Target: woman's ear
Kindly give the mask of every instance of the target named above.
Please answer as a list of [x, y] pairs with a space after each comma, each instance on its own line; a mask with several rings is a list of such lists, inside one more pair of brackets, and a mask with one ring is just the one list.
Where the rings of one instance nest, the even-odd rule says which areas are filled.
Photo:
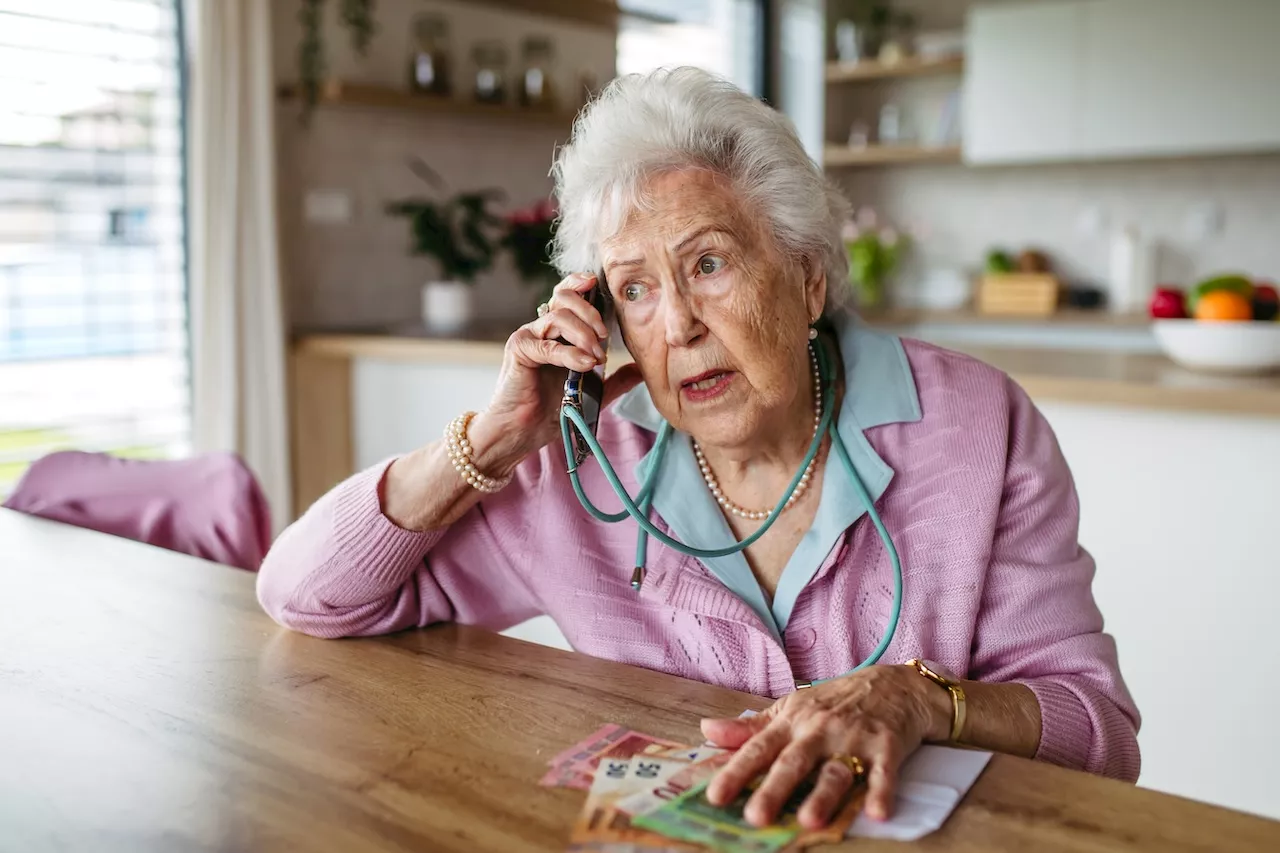
[[804, 277], [805, 300], [809, 318], [815, 319], [821, 316], [824, 310], [826, 302], [827, 277], [826, 272], [822, 265], [806, 259], [801, 266]]

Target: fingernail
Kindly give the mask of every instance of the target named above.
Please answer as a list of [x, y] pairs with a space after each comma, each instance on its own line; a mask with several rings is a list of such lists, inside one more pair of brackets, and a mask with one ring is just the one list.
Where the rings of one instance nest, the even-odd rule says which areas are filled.
[[597, 360], [603, 360], [605, 356], [604, 350], [598, 345], [600, 344], [595, 344], [593, 350]]

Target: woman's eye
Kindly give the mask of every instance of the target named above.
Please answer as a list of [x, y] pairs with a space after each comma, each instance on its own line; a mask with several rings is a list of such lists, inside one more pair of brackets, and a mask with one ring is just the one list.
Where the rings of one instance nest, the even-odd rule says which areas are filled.
[[699, 260], [698, 269], [700, 274], [709, 275], [716, 273], [725, 266], [725, 261], [718, 256], [712, 255], [707, 255]]
[[641, 298], [644, 294], [644, 289], [642, 285], [633, 282], [625, 285], [622, 290], [622, 294], [624, 299], [629, 302], [634, 302]]

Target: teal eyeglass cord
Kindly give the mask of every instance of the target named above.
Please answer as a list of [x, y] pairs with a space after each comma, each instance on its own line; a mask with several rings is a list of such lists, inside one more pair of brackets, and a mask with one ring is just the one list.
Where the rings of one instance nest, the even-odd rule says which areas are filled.
[[[820, 380], [823, 388], [823, 409], [820, 423], [807, 453], [788, 489], [757, 531], [733, 545], [716, 549], [699, 549], [678, 542], [653, 525], [648, 519], [658, 475], [674, 428], [664, 420], [661, 424], [640, 491], [634, 501], [627, 492], [579, 410], [570, 404], [562, 406], [560, 414], [561, 431], [570, 467], [568, 472], [575, 492], [584, 509], [597, 520], [607, 523], [618, 523], [630, 517], [639, 525], [632, 587], [638, 591], [643, 581], [647, 557], [648, 538], [652, 536], [680, 553], [700, 559], [722, 557], [741, 552], [763, 536], [785, 509], [787, 502], [798, 486], [805, 470], [819, 452], [824, 434], [828, 435], [889, 555], [893, 570], [894, 583], [893, 604], [885, 632], [873, 653], [850, 672], [855, 672], [876, 663], [888, 647], [899, 623], [902, 601], [903, 576], [899, 554], [836, 428], [834, 421], [834, 383], [828, 381], [831, 371], [830, 357], [825, 346], [816, 341]], [[606, 513], [595, 506], [582, 488], [575, 459], [572, 428], [586, 443], [624, 509], [617, 513]], [[817, 684], [833, 679], [819, 679], [810, 683]]]

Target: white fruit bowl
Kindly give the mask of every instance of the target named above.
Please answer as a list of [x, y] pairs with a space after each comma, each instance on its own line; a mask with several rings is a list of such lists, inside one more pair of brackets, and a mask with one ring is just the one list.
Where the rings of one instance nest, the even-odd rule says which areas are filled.
[[1190, 369], [1229, 373], [1263, 373], [1280, 370], [1280, 323], [1249, 321], [1227, 322], [1210, 322], [1187, 319], [1153, 321], [1153, 331], [1161, 349], [1173, 361]]

